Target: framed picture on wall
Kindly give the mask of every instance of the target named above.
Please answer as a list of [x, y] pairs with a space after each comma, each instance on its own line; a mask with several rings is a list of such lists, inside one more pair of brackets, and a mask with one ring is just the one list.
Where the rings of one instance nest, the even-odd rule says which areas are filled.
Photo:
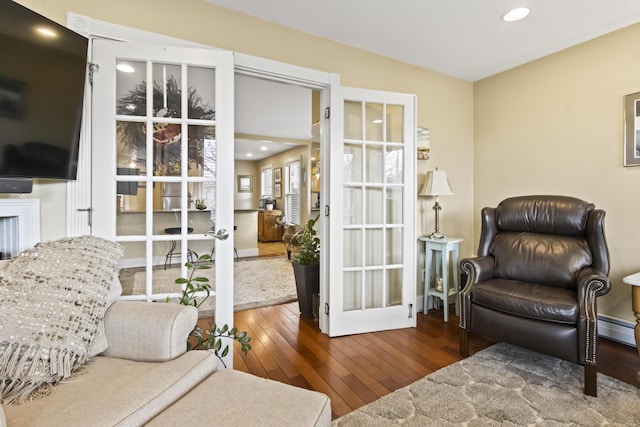
[[281, 192], [281, 183], [276, 183], [274, 187], [274, 194], [275, 198], [280, 198], [282, 197]]
[[238, 175], [238, 192], [246, 192], [251, 193], [252, 191], [252, 176], [250, 175]]
[[282, 168], [275, 168], [274, 171], [274, 181], [275, 183], [279, 183], [281, 182]]
[[624, 166], [640, 166], [640, 92], [627, 95], [624, 98]]

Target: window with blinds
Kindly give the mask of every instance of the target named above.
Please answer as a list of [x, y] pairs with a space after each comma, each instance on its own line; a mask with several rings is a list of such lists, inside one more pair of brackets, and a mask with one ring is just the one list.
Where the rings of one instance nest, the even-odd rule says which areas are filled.
[[288, 222], [296, 224], [301, 224], [301, 206], [300, 183], [300, 161], [296, 160], [285, 164], [284, 178], [285, 188], [285, 215]]
[[271, 198], [273, 194], [272, 179], [272, 167], [266, 167], [261, 170], [261, 198]]

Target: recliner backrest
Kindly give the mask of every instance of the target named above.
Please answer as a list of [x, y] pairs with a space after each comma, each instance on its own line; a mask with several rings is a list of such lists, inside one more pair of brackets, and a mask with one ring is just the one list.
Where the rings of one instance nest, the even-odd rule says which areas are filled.
[[592, 253], [586, 234], [589, 215], [594, 209], [594, 205], [575, 198], [560, 196], [526, 196], [506, 199], [498, 205], [494, 212], [495, 223], [487, 252], [495, 258], [494, 277], [524, 281], [574, 289], [578, 273], [582, 268], [590, 266], [593, 261]]
[[561, 196], [525, 196], [506, 199], [500, 203], [496, 209], [496, 222], [499, 229], [503, 231], [522, 231], [538, 233], [584, 236], [589, 213], [594, 210], [595, 206], [576, 198]]
[[524, 232], [520, 233], [510, 232], [502, 232], [497, 235], [490, 247], [490, 253], [495, 257], [494, 277], [509, 279], [556, 286], [571, 289], [575, 289], [577, 275], [582, 269], [591, 265], [592, 261], [591, 252], [585, 238], [574, 236], [569, 236]]

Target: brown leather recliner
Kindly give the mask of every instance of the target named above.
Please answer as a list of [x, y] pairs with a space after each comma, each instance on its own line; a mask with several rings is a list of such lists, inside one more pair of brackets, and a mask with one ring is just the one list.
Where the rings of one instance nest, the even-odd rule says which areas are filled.
[[576, 198], [561, 196], [525, 196], [506, 199], [495, 208], [483, 208], [482, 213], [482, 227], [477, 257], [460, 260], [461, 270], [469, 276], [466, 285], [460, 294], [460, 352], [464, 357], [469, 355], [469, 332], [500, 342], [506, 342], [584, 365], [585, 394], [597, 396], [597, 311], [596, 298], [610, 291], [609, 270], [609, 256], [603, 227], [605, 211], [595, 209], [594, 205]]

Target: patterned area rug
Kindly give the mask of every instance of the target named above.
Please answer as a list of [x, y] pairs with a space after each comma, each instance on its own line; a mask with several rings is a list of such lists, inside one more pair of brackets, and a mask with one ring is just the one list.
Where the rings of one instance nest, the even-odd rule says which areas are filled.
[[412, 384], [396, 391], [333, 421], [333, 426], [388, 426], [400, 424], [410, 426], [452, 426], [456, 425], [473, 426], [560, 426], [601, 426], [605, 425], [640, 426], [640, 389], [602, 374], [598, 374], [598, 398], [583, 395], [583, 368], [578, 365], [502, 343], [492, 346], [468, 358], [439, 370]]
[[[284, 257], [270, 257], [234, 262], [234, 311], [240, 311], [248, 309], [285, 303], [298, 300], [291, 261]], [[179, 285], [175, 284], [175, 279], [180, 277], [180, 268], [172, 268], [165, 270], [153, 270], [153, 293], [159, 293], [180, 292]], [[132, 294], [145, 294], [145, 272], [135, 272]], [[209, 297], [200, 308], [201, 317], [212, 315], [215, 304], [215, 297]], [[201, 275], [208, 275], [215, 290], [214, 267], [210, 270], [202, 270], [195, 273]]]

